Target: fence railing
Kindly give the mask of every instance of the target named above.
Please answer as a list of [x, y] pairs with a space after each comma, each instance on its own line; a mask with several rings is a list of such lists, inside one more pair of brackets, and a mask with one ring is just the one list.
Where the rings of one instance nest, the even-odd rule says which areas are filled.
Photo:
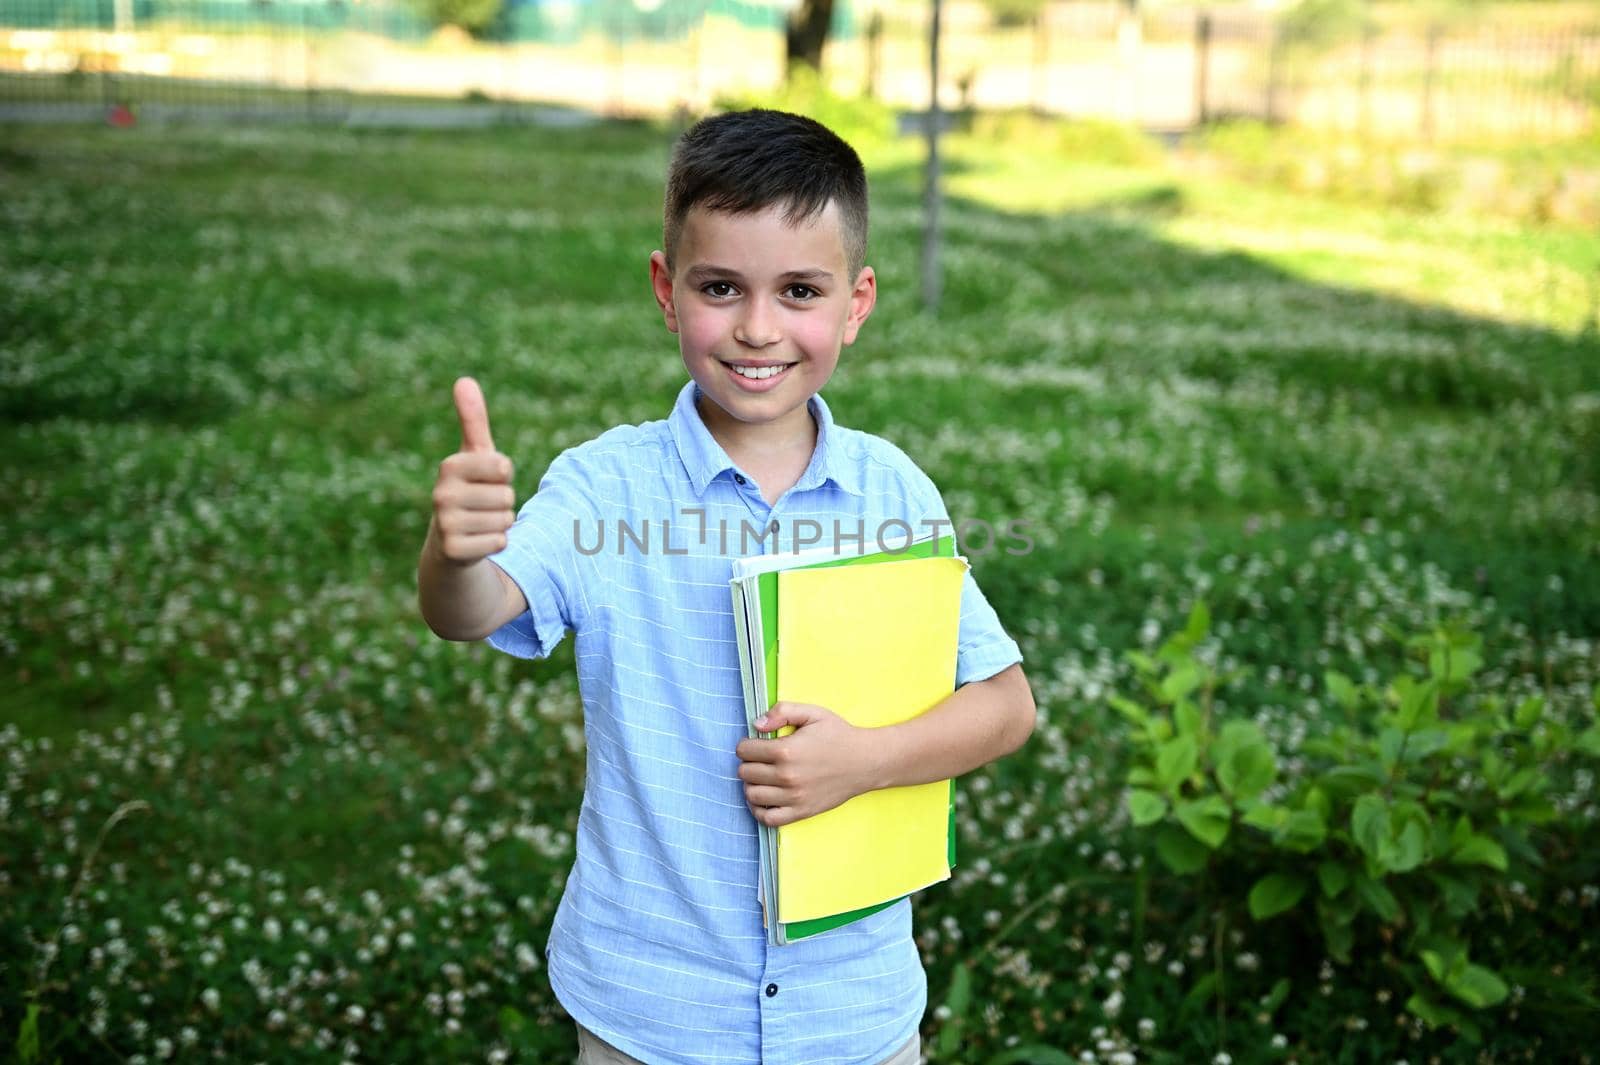
[[[181, 107], [338, 114], [354, 100], [384, 101], [396, 97], [562, 102], [621, 114], [703, 107], [720, 95], [775, 87], [784, 76], [782, 17], [779, 7], [745, 0], [517, 0], [481, 40], [433, 28], [399, 0], [0, 0], [0, 105]], [[1576, 17], [1565, 27], [1519, 30], [1502, 26], [1378, 23], [1315, 43], [1253, 6], [1165, 7], [1134, 18], [1122, 2], [1052, 2], [1032, 22], [1002, 26], [981, 3], [959, 0], [946, 6], [941, 102], [948, 108], [1024, 108], [1055, 114], [1125, 120], [1156, 128], [1181, 129], [1222, 116], [1246, 116], [1380, 136], [1427, 140], [1540, 139], [1592, 132], [1600, 112], [1600, 30]], [[876, 10], [842, 8], [824, 61], [828, 80], [840, 92], [865, 92], [903, 109], [926, 107], [926, 2], [887, 2]]]

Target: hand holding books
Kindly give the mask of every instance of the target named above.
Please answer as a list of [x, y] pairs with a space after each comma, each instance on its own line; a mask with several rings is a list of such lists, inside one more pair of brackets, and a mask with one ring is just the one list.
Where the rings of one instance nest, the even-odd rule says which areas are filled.
[[742, 762], [738, 774], [745, 783], [745, 796], [758, 822], [776, 828], [827, 811], [875, 787], [874, 745], [871, 730], [854, 726], [826, 707], [806, 703], [780, 702], [753, 724], [762, 732], [780, 732], [781, 739], [745, 739], [735, 749]]

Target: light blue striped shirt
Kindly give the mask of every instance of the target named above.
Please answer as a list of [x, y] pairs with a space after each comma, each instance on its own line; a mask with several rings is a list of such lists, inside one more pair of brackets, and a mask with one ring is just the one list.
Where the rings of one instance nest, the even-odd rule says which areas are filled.
[[[586, 783], [578, 821], [575, 861], [555, 917], [546, 953], [552, 989], [567, 1012], [608, 1043], [647, 1063], [877, 1064], [909, 1040], [922, 1020], [928, 992], [907, 900], [856, 923], [781, 947], [767, 947], [759, 899], [757, 826], [744, 798], [735, 747], [747, 734], [729, 591], [731, 558], [831, 544], [836, 527], [851, 553], [857, 533], [894, 543], [901, 527], [949, 518], [935, 485], [901, 450], [877, 436], [836, 426], [820, 394], [809, 405], [819, 429], [812, 459], [797, 483], [769, 508], [754, 482], [712, 438], [695, 408], [698, 386], [689, 381], [667, 420], [619, 427], [557, 456], [513, 524], [506, 549], [490, 557], [522, 588], [530, 610], [487, 638], [494, 647], [521, 657], [544, 657], [572, 630], [587, 742]], [[969, 573], [963, 590], [956, 684], [990, 677], [1022, 658]]]

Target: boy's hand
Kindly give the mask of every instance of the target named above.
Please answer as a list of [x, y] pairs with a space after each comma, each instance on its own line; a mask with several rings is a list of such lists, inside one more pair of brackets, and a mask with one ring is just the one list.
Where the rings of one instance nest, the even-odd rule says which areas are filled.
[[780, 702], [755, 724], [764, 731], [774, 731], [786, 725], [795, 726], [795, 731], [778, 739], [745, 739], [735, 747], [741, 762], [737, 775], [744, 781], [746, 800], [759, 823], [770, 826], [785, 825], [833, 808], [872, 788], [876, 765], [869, 730], [852, 725], [825, 707], [802, 703]]
[[441, 554], [451, 562], [463, 565], [474, 563], [506, 547], [506, 533], [514, 521], [515, 494], [511, 486], [513, 467], [509, 459], [494, 449], [483, 394], [475, 379], [463, 376], [454, 383], [454, 401], [462, 429], [462, 449], [441, 462], [432, 498]]

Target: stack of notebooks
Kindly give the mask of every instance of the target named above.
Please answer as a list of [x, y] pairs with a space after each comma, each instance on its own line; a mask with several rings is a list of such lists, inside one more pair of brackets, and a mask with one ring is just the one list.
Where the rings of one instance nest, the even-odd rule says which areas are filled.
[[[773, 738], [794, 731], [760, 732], [753, 723], [779, 701], [823, 705], [853, 725], [870, 728], [896, 724], [926, 712], [954, 691], [961, 591], [968, 564], [955, 554], [952, 536], [911, 540], [894, 550], [841, 555], [830, 549], [736, 559], [731, 586], [748, 728], [752, 737]], [[868, 791], [824, 813], [776, 828], [759, 824], [761, 867], [759, 889], [769, 944], [777, 946], [844, 925], [879, 911], [915, 891], [949, 878], [955, 859], [954, 781]]]

